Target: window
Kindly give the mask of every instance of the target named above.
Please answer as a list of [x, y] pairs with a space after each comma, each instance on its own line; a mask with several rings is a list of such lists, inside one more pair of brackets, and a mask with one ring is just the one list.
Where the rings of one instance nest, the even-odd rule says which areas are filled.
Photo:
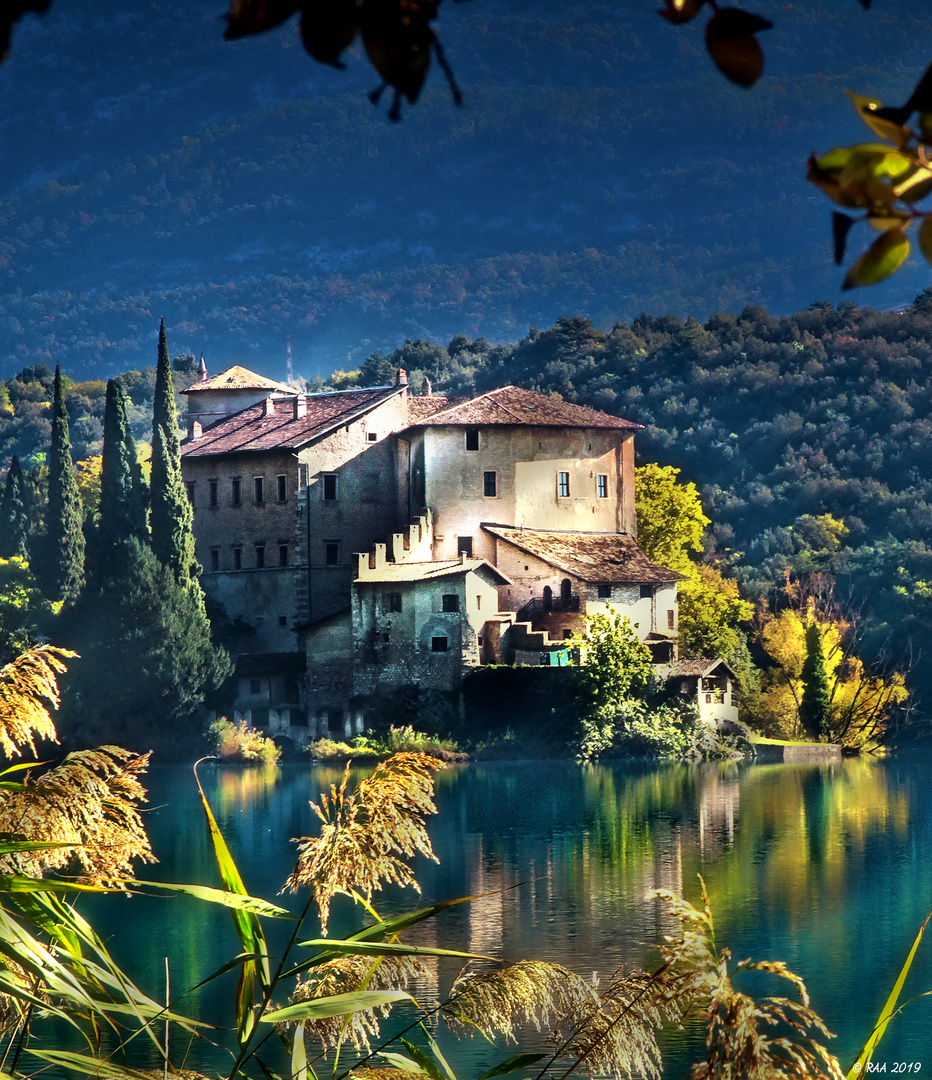
[[402, 595], [398, 593], [388, 593], [386, 599], [386, 608], [388, 612], [402, 612]]
[[322, 499], [325, 501], [337, 501], [337, 478], [336, 474], [323, 474], [322, 481]]
[[612, 595], [612, 588], [611, 584], [605, 583], [600, 583], [597, 587], [597, 595], [599, 599], [610, 599]]
[[442, 612], [457, 612], [460, 610], [459, 605], [459, 596], [456, 594], [442, 594]]
[[675, 629], [675, 610], [671, 609], [667, 609], [667, 627], [671, 630]]
[[257, 543], [255, 550], [255, 565], [257, 569], [265, 568], [265, 546]]
[[334, 566], [339, 564], [339, 542], [329, 542], [325, 544], [325, 565]]
[[193, 506], [195, 498], [195, 481], [186, 481], [185, 485], [188, 501]]
[[261, 691], [261, 683], [260, 679], [256, 678], [252, 678], [250, 681], [250, 695], [258, 695]]
[[256, 504], [261, 504], [264, 500], [263, 484], [264, 485], [263, 477], [259, 476], [254, 477], [254, 498]]
[[559, 471], [557, 476], [558, 497], [569, 497], [570, 493], [570, 476], [569, 472]]
[[479, 451], [479, 433], [478, 429], [470, 429], [465, 432], [465, 447], [466, 451]]
[[283, 615], [278, 615], [278, 623], [279, 627], [287, 627], [287, 616]]
[[286, 567], [289, 565], [288, 560], [288, 544], [280, 544], [278, 549], [279, 553], [279, 567]]
[[481, 595], [477, 594], [476, 597], [476, 609], [479, 610], [481, 609]]
[[485, 497], [496, 497], [496, 491], [497, 475], [495, 471], [484, 471], [484, 488], [483, 493]]
[[241, 478], [233, 478], [231, 481], [231, 501], [233, 506], [239, 506], [241, 503]]
[[277, 475], [277, 495], [279, 503], [287, 500], [287, 475]]
[[373, 443], [377, 441], [378, 437], [376, 432], [367, 432], [367, 442]]
[[653, 586], [649, 584], [642, 584], [640, 587], [640, 592], [639, 594], [641, 599], [651, 599], [653, 596]]
[[444, 636], [438, 636], [431, 639], [431, 648], [432, 652], [444, 652], [448, 651], [448, 638]]
[[458, 554], [471, 557], [473, 553], [472, 536], [457, 536], [457, 548]]
[[209, 506], [213, 508], [217, 507], [218, 503], [218, 480], [212, 479], [208, 481], [209, 502]]
[[242, 549], [239, 545], [233, 548], [233, 566], [234, 570], [242, 570]]
[[210, 548], [210, 569], [213, 573], [219, 571], [219, 559], [220, 553], [218, 548]]
[[568, 628], [563, 628], [562, 633], [564, 640], [569, 640], [573, 638], [573, 633], [572, 629]]
[[599, 474], [597, 477], [597, 498], [608, 498], [608, 478], [606, 474]]

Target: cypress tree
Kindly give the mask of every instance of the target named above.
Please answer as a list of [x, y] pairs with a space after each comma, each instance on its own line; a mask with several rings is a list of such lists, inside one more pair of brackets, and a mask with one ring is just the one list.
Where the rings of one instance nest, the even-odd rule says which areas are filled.
[[122, 386], [112, 378], [107, 384], [104, 424], [104, 440], [101, 471], [101, 486], [97, 543], [97, 557], [105, 561], [120, 541], [132, 536], [142, 542], [148, 541], [144, 497], [135, 443], [129, 429]]
[[177, 581], [183, 584], [193, 580], [197, 572], [192, 531], [192, 512], [181, 475], [180, 446], [169, 352], [163, 319], [160, 324], [158, 359], [153, 409], [152, 469], [151, 480], [151, 540], [153, 550], [160, 561], [172, 570]]
[[828, 735], [830, 728], [830, 697], [820, 627], [814, 622], [806, 629], [806, 655], [801, 674], [803, 688], [799, 711], [800, 722], [808, 735], [814, 738], [822, 738]]
[[25, 481], [18, 459], [15, 455], [11, 461], [0, 506], [0, 556], [6, 558], [17, 557], [28, 558], [29, 512]]
[[45, 578], [47, 594], [51, 600], [72, 603], [77, 598], [84, 581], [85, 540], [83, 530], [83, 508], [73, 468], [68, 418], [61, 379], [60, 367], [56, 366], [53, 395], [52, 428], [49, 467], [47, 529], [47, 541], [45, 547]]

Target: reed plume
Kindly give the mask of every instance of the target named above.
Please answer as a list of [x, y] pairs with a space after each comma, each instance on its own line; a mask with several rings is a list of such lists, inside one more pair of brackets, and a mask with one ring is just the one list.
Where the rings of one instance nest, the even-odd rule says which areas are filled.
[[[700, 1015], [707, 1021], [706, 1060], [692, 1068], [692, 1080], [843, 1080], [844, 1074], [837, 1059], [822, 1045], [821, 1039], [833, 1037], [818, 1014], [810, 1008], [810, 1000], [803, 980], [779, 962], [745, 960], [735, 965], [735, 971], [754, 970], [769, 972], [793, 983], [799, 995], [799, 1002], [783, 997], [767, 997], [758, 1001], [734, 988], [729, 971], [730, 950], [716, 948], [713, 921], [705, 885], [702, 881], [703, 910], [699, 910], [681, 898], [663, 889], [654, 892], [681, 923], [682, 933], [679, 939], [667, 938], [663, 950], [669, 965], [684, 976], [683, 993], [698, 1005]], [[764, 1033], [767, 1028], [780, 1032], [775, 1036]]]
[[[357, 955], [340, 957], [311, 970], [308, 975], [300, 980], [291, 998], [291, 1003], [364, 990], [387, 990], [402, 989], [423, 975], [426, 970], [423, 964], [413, 957], [397, 956], [376, 958]], [[326, 1051], [348, 1040], [356, 1050], [368, 1052], [371, 1048], [370, 1039], [377, 1039], [380, 1031], [380, 1020], [389, 1014], [390, 1006], [384, 1006], [319, 1020], [304, 1020], [306, 1034], [319, 1040]]]
[[322, 930], [325, 934], [331, 899], [336, 894], [363, 895], [368, 903], [373, 893], [388, 882], [421, 890], [407, 861], [418, 853], [436, 861], [423, 819], [437, 811], [433, 799], [433, 773], [445, 766], [439, 760], [422, 753], [398, 753], [379, 765], [373, 775], [360, 781], [354, 791], [348, 791], [349, 764], [340, 783], [331, 785], [329, 796], [322, 793], [319, 803], [309, 803], [323, 824], [318, 838], [298, 837], [299, 853], [296, 865], [284, 888], [293, 891], [310, 884], [320, 915]]
[[133, 873], [131, 860], [155, 861], [139, 812], [139, 804], [145, 801], [146, 792], [138, 777], [148, 764], [149, 754], [139, 755], [119, 747], [107, 746], [70, 753], [62, 763], [33, 779], [29, 778], [16, 789], [0, 791], [0, 832], [10, 838], [60, 842], [73, 847], [8, 854], [0, 860], [0, 867], [6, 872], [16, 872], [38, 877], [47, 871], [62, 869], [74, 861], [81, 867], [81, 881], [97, 885], [113, 885]]
[[47, 645], [37, 645], [28, 649], [0, 669], [0, 746], [7, 757], [18, 755], [25, 746], [35, 753], [35, 737], [57, 740], [57, 734], [49, 709], [57, 709], [61, 699], [56, 677], [67, 669], [63, 659], [77, 656], [74, 652]]

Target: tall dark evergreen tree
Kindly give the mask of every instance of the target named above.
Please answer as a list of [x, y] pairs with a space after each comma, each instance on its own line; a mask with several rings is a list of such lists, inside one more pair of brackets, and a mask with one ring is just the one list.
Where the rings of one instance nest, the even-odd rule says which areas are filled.
[[0, 556], [6, 558], [17, 557], [28, 558], [29, 515], [28, 502], [25, 480], [17, 457], [14, 456], [11, 461], [0, 506]]
[[830, 731], [830, 696], [825, 664], [820, 627], [814, 621], [806, 630], [806, 655], [801, 674], [803, 688], [799, 711], [801, 725], [807, 734], [815, 738], [824, 738]]
[[180, 584], [194, 579], [197, 572], [192, 531], [192, 512], [181, 475], [179, 438], [170, 358], [163, 318], [160, 325], [158, 359], [153, 408], [152, 470], [151, 479], [151, 540], [153, 550], [160, 561], [171, 569]]
[[47, 539], [44, 548], [44, 577], [47, 594], [50, 599], [70, 603], [76, 600], [84, 581], [85, 540], [83, 530], [83, 508], [74, 472], [68, 419], [61, 379], [60, 367], [56, 366], [53, 394], [52, 423], [48, 486]]
[[148, 541], [145, 504], [135, 444], [129, 429], [122, 386], [115, 380], [108, 380], [104, 424], [104, 440], [101, 471], [101, 487], [97, 536], [97, 557], [105, 562], [118, 543], [131, 536], [144, 543]]

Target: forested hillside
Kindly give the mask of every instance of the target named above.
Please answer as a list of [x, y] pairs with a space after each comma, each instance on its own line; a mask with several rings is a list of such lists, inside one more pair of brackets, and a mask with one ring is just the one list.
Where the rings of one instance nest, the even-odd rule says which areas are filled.
[[[366, 99], [373, 75], [360, 56], [342, 74], [312, 63], [291, 25], [245, 42], [222, 42], [221, 4], [172, 0], [146, 5], [100, 0], [56, 0], [43, 19], [24, 18], [0, 79], [0, 374], [7, 378], [28, 364], [59, 362], [78, 381], [149, 363], [148, 327], [162, 314], [176, 348], [205, 354], [212, 371], [238, 362], [280, 379], [290, 336], [298, 372], [310, 376], [419, 336], [448, 337], [461, 330], [504, 342], [569, 312], [606, 327], [644, 311], [707, 314], [759, 302], [786, 313], [814, 296], [837, 297], [842, 276], [830, 261], [830, 210], [804, 177], [807, 154], [863, 135], [844, 88], [901, 101], [924, 66], [932, 21], [909, 0], [886, 0], [866, 13], [852, 0], [790, 5], [762, 0], [754, 8], [777, 24], [768, 34], [766, 75], [751, 93], [726, 83], [707, 60], [700, 26], [673, 27], [657, 17], [656, 4], [601, 0], [569, 6], [549, 0], [445, 4], [438, 29], [466, 98], [457, 110], [442, 79], [432, 77], [420, 101], [395, 125]], [[871, 304], [906, 302], [926, 281], [916, 260], [871, 293]]]

